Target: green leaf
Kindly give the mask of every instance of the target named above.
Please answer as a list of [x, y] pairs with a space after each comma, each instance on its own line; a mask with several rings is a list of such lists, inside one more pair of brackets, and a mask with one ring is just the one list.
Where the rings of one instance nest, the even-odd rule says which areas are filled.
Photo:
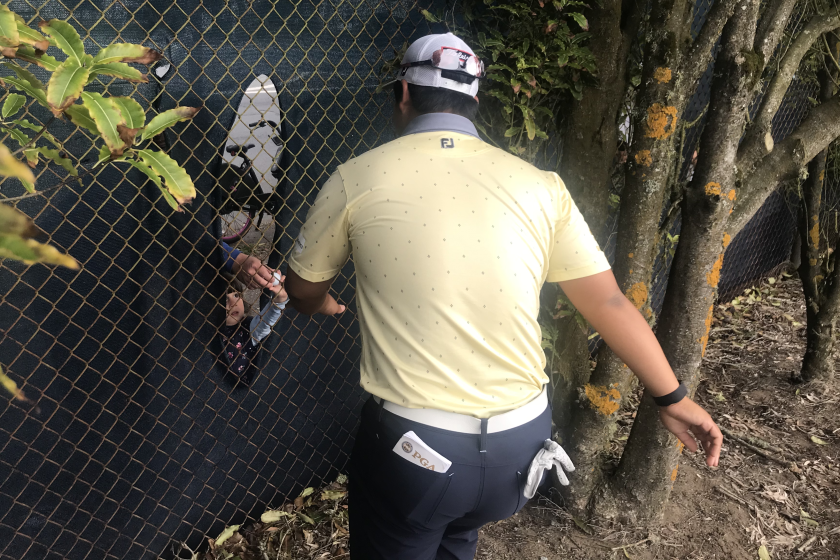
[[40, 33], [29, 27], [21, 20], [17, 20], [16, 22], [20, 40], [20, 43], [31, 45], [36, 49], [42, 51], [46, 51], [49, 46], [49, 40]]
[[[116, 160], [128, 163], [148, 176], [148, 178], [152, 180], [160, 190], [163, 195], [165, 201], [176, 211], [181, 211], [181, 208], [175, 199], [162, 185], [160, 177], [150, 168], [142, 163], [135, 160], [126, 159]], [[110, 155], [106, 149], [105, 154]]]
[[811, 436], [811, 438], [810, 438], [812, 442], [818, 445], [828, 445], [828, 442], [827, 442], [816, 436]]
[[32, 86], [45, 91], [46, 88], [40, 80], [29, 71], [15, 64], [9, 63], [3, 63], [3, 66], [10, 69], [15, 72], [18, 77], [29, 82]]
[[534, 121], [530, 118], [525, 118], [525, 126], [527, 130], [527, 133], [529, 140], [534, 140], [536, 133], [536, 127]]
[[74, 124], [87, 130], [97, 136], [100, 134], [96, 124], [87, 108], [84, 105], [76, 104], [69, 107], [65, 110], [65, 115], [67, 115]]
[[62, 152], [55, 149], [43, 147], [36, 147], [34, 150], [62, 167], [73, 176], [78, 176], [78, 172], [70, 159], [62, 156]]
[[52, 134], [46, 131], [41, 132], [44, 127], [39, 125], [36, 125], [25, 119], [12, 120], [10, 123], [32, 131], [37, 134], [41, 134], [41, 138], [44, 138], [61, 150], [62, 146]]
[[0, 127], [0, 131], [4, 133], [9, 134], [11, 138], [15, 140], [19, 145], [22, 148], [28, 145], [31, 139], [27, 134], [15, 128]]
[[0, 259], [7, 258], [21, 261], [27, 264], [41, 263], [46, 264], [54, 264], [64, 266], [75, 270], [79, 268], [78, 264], [73, 258], [58, 251], [55, 247], [37, 242], [31, 239], [24, 239], [14, 235], [0, 234]]
[[192, 180], [185, 170], [177, 164], [177, 162], [167, 155], [161, 152], [149, 150], [139, 150], [138, 154], [145, 164], [151, 167], [155, 173], [161, 176], [167, 189], [179, 204], [187, 203], [192, 201], [196, 194], [195, 188]]
[[314, 488], [312, 487], [306, 487], [302, 492], [300, 495], [301, 498], [305, 498], [313, 494], [314, 492]]
[[23, 393], [18, 387], [15, 381], [10, 378], [3, 371], [1, 366], [0, 368], [0, 385], [7, 391], [11, 394], [14, 399], [26, 402], [28, 402], [28, 400]]
[[13, 93], [9, 93], [4, 102], [2, 108], [2, 116], [4, 119], [16, 114], [22, 108], [26, 101], [25, 96]]
[[274, 523], [278, 521], [284, 517], [294, 517], [294, 515], [286, 512], [282, 510], [267, 510], [260, 516], [260, 521], [265, 524]]
[[143, 127], [145, 122], [145, 112], [140, 104], [133, 99], [128, 97], [110, 97], [120, 111], [127, 127], [135, 129]]
[[97, 162], [94, 166], [94, 168], [106, 162], [111, 161], [111, 153], [109, 149], [105, 144], [100, 149]]
[[47, 99], [54, 115], [58, 116], [78, 99], [87, 81], [90, 70], [78, 64], [73, 58], [68, 58], [52, 75], [48, 84]]
[[316, 523], [312, 518], [306, 515], [301, 512], [298, 513], [298, 514], [302, 520], [314, 526]]
[[144, 130], [141, 137], [142, 141], [152, 138], [166, 129], [172, 126], [178, 122], [192, 118], [199, 110], [199, 108], [185, 107], [179, 107], [165, 111], [157, 115], [149, 121]]
[[118, 62], [105, 64], [95, 64], [90, 69], [91, 80], [97, 75], [101, 74], [123, 79], [127, 81], [139, 83], [148, 83], [147, 76], [136, 69], [124, 63]]
[[568, 15], [570, 15], [578, 24], [584, 31], [588, 31], [589, 27], [588, 21], [585, 16], [579, 13], [572, 13]]
[[58, 60], [51, 56], [46, 54], [37, 52], [34, 48], [28, 45], [22, 45], [13, 52], [9, 52], [4, 48], [3, 55], [9, 58], [14, 58], [26, 61], [37, 65], [49, 71], [54, 71], [61, 64]]
[[124, 142], [121, 138], [117, 126], [125, 124], [122, 115], [114, 102], [108, 98], [104, 98], [101, 94], [93, 92], [83, 92], [81, 95], [85, 106], [89, 112], [104, 140], [113, 155], [121, 155], [126, 147]]
[[0, 81], [10, 83], [17, 89], [29, 95], [34, 98], [45, 107], [50, 108], [46, 98], [46, 92], [43, 90], [33, 86], [26, 80], [17, 78], [3, 77]]
[[0, 5], [0, 45], [11, 47], [18, 46], [20, 43], [19, 33], [14, 13], [5, 5]]
[[25, 164], [13, 156], [9, 149], [4, 145], [0, 143], [0, 175], [17, 178], [22, 181], [25, 187], [29, 190], [29, 186], [32, 185], [32, 192], [34, 192], [34, 186], [35, 178], [31, 169]]
[[514, 136], [520, 132], [522, 128], [523, 127], [511, 127], [506, 130], [504, 136], [509, 138]]
[[429, 11], [424, 9], [425, 10], [421, 10], [421, 14], [425, 17], [426, 20], [432, 23], [435, 23], [439, 22], [439, 19]]
[[94, 64], [107, 64], [117, 62], [130, 62], [147, 65], [157, 61], [162, 57], [161, 53], [152, 49], [140, 45], [125, 43], [115, 43], [100, 50], [93, 59]]
[[71, 25], [64, 21], [54, 19], [47, 21], [43, 21], [38, 24], [41, 30], [51, 38], [52, 42], [70, 58], [76, 61], [80, 67], [85, 65], [85, 53], [83, 43], [79, 35]]
[[771, 560], [771, 558], [768, 550], [765, 545], [761, 545], [758, 550], [758, 555], [760, 560]]

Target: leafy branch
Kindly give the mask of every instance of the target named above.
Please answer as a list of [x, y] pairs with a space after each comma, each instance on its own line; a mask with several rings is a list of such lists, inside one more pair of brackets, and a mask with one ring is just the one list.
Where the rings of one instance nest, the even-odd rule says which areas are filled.
[[[0, 77], [0, 85], [7, 90], [0, 108], [0, 177], [18, 179], [28, 194], [4, 200], [10, 202], [52, 191], [91, 173], [92, 169], [77, 171], [78, 162], [70, 158], [59, 141], [47, 130], [57, 120], [68, 120], [91, 135], [95, 144], [101, 142], [98, 160], [94, 168], [106, 163], [125, 163], [144, 173], [160, 190], [172, 210], [181, 211], [181, 205], [192, 201], [196, 193], [193, 181], [185, 170], [167, 154], [153, 149], [151, 139], [175, 124], [192, 118], [200, 108], [178, 107], [147, 118], [144, 108], [132, 98], [108, 96], [84, 90], [102, 75], [137, 83], [147, 83], [147, 76], [132, 65], [149, 65], [162, 58], [160, 53], [144, 46], [126, 43], [116, 43], [98, 50], [95, 54], [86, 52], [80, 35], [68, 22], [55, 19], [40, 22], [37, 30], [29, 27], [24, 20], [5, 5], [0, 5], [0, 53], [4, 60], [1, 65], [13, 74]], [[0, 259], [13, 259], [28, 264], [38, 263], [58, 265], [77, 270], [80, 266], [72, 257], [47, 244], [34, 240], [42, 234], [29, 217], [7, 204], [0, 204]], [[43, 160], [47, 165], [51, 162], [63, 168], [68, 177], [46, 190], [36, 191], [36, 177], [34, 171]], [[37, 124], [18, 116], [30, 99], [51, 113], [45, 124]], [[15, 383], [0, 368], [0, 384], [20, 401], [26, 399]], [[51, 75], [45, 84], [30, 69], [37, 66]], [[7, 139], [18, 145], [13, 153], [6, 143]], [[59, 58], [47, 53], [52, 50]], [[21, 153], [25, 162], [18, 158]]]

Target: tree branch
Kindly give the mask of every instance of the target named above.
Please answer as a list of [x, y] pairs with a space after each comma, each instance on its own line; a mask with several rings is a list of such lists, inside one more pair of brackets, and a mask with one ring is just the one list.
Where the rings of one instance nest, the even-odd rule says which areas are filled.
[[793, 78], [800, 65], [801, 61], [812, 45], [824, 33], [840, 27], [840, 13], [829, 17], [824, 14], [814, 16], [795, 39], [781, 62], [778, 70], [772, 79], [755, 118], [747, 130], [739, 151], [738, 166], [740, 170], [747, 172], [767, 154], [773, 150], [773, 141], [769, 137], [773, 120], [781, 104]]
[[798, 0], [771, 0], [766, 8], [758, 26], [754, 43], [754, 51], [762, 55], [766, 65], [769, 61], [782, 38], [792, 11], [798, 2]]
[[738, 0], [719, 0], [714, 3], [700, 32], [690, 48], [681, 66], [681, 71], [684, 87], [692, 88], [706, 70], [712, 57], [712, 48], [720, 36], [724, 26], [732, 15]]
[[737, 202], [730, 220], [729, 232], [734, 237], [752, 217], [770, 193], [777, 188], [780, 182], [797, 177], [801, 168], [840, 135], [840, 95], [835, 95], [831, 100], [812, 109], [806, 119], [775, 150], [760, 161], [753, 172], [742, 181], [741, 197]]

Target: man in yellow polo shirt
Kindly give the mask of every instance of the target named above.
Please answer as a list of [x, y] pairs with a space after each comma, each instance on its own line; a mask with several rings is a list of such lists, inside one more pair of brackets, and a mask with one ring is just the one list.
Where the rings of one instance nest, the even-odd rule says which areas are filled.
[[293, 306], [303, 313], [335, 314], [345, 310], [327, 292], [352, 252], [356, 272], [359, 321], [362, 333], [361, 385], [369, 394], [351, 458], [351, 558], [358, 560], [473, 559], [480, 525], [514, 515], [533, 493], [545, 466], [574, 469], [558, 445], [550, 443], [551, 414], [544, 388], [548, 381], [537, 319], [541, 284], [557, 281], [571, 301], [659, 400], [664, 425], [694, 450], [697, 445], [689, 430], [702, 441], [709, 465], [717, 465], [722, 435], [707, 413], [685, 396], [645, 320], [619, 290], [605, 258], [559, 177], [481, 141], [471, 121], [477, 110], [476, 96], [483, 66], [465, 42], [451, 34], [425, 36], [407, 50], [395, 91], [394, 123], [400, 138], [341, 165], [323, 186], [303, 226], [290, 262], [286, 287]]

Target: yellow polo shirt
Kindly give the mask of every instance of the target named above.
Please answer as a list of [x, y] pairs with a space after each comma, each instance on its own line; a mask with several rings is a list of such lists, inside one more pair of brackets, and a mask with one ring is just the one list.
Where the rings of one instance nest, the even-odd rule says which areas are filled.
[[559, 176], [545, 172], [468, 134], [435, 131], [407, 135], [341, 165], [320, 190], [294, 249], [289, 265], [302, 278], [316, 283], [336, 277], [352, 252], [356, 272], [359, 319], [362, 333], [361, 384], [365, 390], [383, 399], [411, 408], [434, 408], [483, 418], [515, 409], [536, 397], [548, 381], [538, 322], [540, 288], [545, 281], [563, 281], [592, 275], [610, 268]]

